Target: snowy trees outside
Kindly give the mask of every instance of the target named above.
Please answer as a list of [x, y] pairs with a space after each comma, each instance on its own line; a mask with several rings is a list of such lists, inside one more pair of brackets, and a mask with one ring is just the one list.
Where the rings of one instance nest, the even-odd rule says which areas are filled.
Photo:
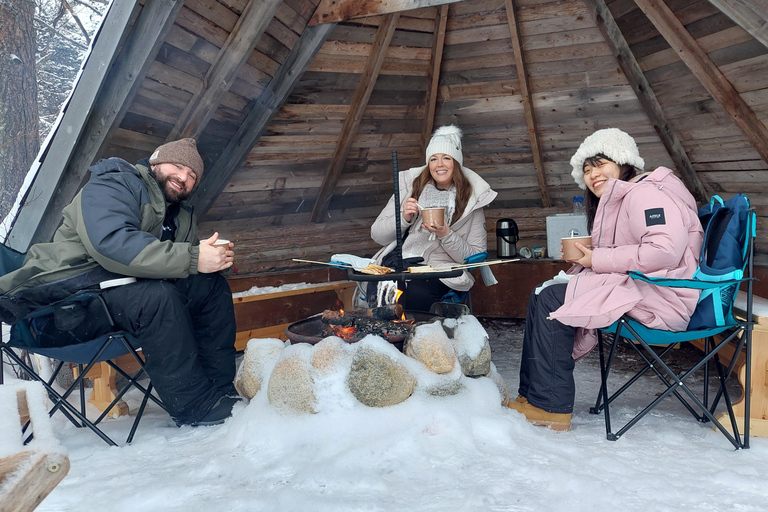
[[64, 102], [69, 96], [82, 61], [86, 55], [92, 38], [109, 4], [109, 0], [0, 0], [0, 72], [0, 218], [4, 218], [11, 208], [21, 185], [39, 150], [40, 143], [50, 131]]

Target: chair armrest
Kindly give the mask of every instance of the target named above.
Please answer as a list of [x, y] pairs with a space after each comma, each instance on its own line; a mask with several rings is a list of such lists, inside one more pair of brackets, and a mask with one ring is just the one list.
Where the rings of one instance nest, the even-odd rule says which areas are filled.
[[708, 281], [692, 279], [681, 279], [669, 278], [651, 277], [637, 271], [629, 271], [629, 274], [632, 279], [639, 280], [659, 286], [675, 288], [686, 288], [704, 290], [706, 289], [719, 288], [725, 285], [739, 284], [752, 278], [728, 279], [720, 281]]

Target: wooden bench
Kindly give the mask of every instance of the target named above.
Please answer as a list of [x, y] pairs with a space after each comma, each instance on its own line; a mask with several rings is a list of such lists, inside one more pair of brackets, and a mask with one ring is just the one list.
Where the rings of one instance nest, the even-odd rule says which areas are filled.
[[[751, 372], [750, 435], [762, 437], [768, 437], [768, 299], [755, 296], [753, 300], [753, 319], [756, 323], [753, 328], [752, 337], [752, 349]], [[746, 357], [743, 350], [737, 360], [734, 370], [743, 388], [746, 381]], [[743, 392], [741, 398], [733, 404], [734, 411], [742, 433], [743, 432], [746, 398]], [[739, 293], [733, 309], [736, 317], [742, 319], [746, 318], [746, 295], [743, 291]], [[721, 359], [725, 364], [729, 364], [733, 357], [735, 350], [735, 345], [724, 346], [720, 353]], [[727, 418], [727, 414], [723, 413], [718, 418], [728, 429], [730, 424]], [[703, 350], [703, 340], [699, 340], [693, 343]]]
[[[277, 338], [285, 340], [285, 329], [292, 323], [317, 313], [332, 306], [327, 293], [322, 297], [325, 292], [334, 292], [337, 300], [347, 309], [352, 309], [356, 283], [352, 281], [336, 281], [313, 285], [297, 289], [286, 290], [234, 298], [236, 323], [238, 327], [236, 337], [235, 346], [238, 351], [243, 351], [249, 340], [253, 338]], [[300, 297], [308, 298], [312, 306], [301, 305], [291, 299]], [[259, 327], [249, 327], [267, 322], [267, 325]], [[267, 305], [263, 301], [271, 301], [272, 305]], [[289, 299], [282, 301], [278, 299]]]
[[[61, 448], [52, 430], [45, 404], [45, 392], [42, 385], [37, 382], [21, 381], [0, 385], [0, 415], [3, 425], [0, 443], [0, 510], [19, 512], [33, 511], [66, 475], [70, 466], [69, 459]], [[22, 428], [28, 422], [35, 437], [25, 447], [23, 440], [29, 436], [29, 429], [22, 435]]]

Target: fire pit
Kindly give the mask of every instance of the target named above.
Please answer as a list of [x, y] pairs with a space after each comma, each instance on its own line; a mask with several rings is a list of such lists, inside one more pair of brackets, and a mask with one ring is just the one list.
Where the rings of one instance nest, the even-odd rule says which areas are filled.
[[294, 323], [287, 327], [285, 333], [289, 340], [293, 343], [308, 343], [314, 345], [326, 337], [335, 335], [343, 339], [348, 343], [357, 342], [368, 334], [377, 334], [391, 343], [402, 352], [403, 343], [410, 333], [410, 326], [418, 322], [428, 321], [438, 317], [436, 315], [425, 312], [412, 311], [405, 313], [405, 322], [392, 320], [386, 321], [379, 319], [377, 323], [382, 327], [379, 332], [373, 332], [357, 329], [353, 326], [337, 325], [331, 325], [323, 321], [323, 313], [305, 319]]

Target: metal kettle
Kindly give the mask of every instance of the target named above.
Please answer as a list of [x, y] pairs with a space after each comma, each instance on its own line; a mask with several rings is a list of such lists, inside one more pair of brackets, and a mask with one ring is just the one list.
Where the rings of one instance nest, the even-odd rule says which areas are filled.
[[513, 219], [506, 218], [498, 220], [496, 225], [497, 247], [497, 257], [502, 258], [512, 258], [517, 256], [517, 251], [516, 244], [519, 240], [518, 227]]

